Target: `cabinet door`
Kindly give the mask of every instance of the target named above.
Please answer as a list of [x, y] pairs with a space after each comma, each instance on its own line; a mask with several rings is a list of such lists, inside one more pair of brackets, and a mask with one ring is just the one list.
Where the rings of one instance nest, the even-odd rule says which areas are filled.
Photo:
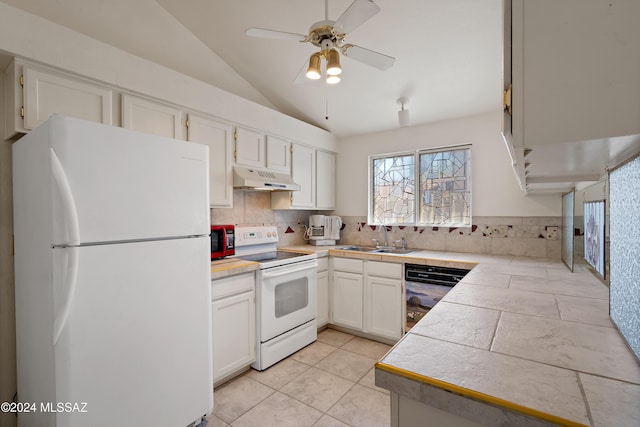
[[316, 163], [317, 167], [316, 172], [316, 188], [317, 192], [316, 197], [316, 208], [323, 210], [330, 210], [335, 209], [336, 166], [336, 155], [333, 153], [322, 151], [316, 151]]
[[112, 94], [111, 90], [69, 77], [59, 75], [25, 66], [23, 70], [24, 80], [24, 129], [32, 129], [44, 121], [52, 114], [58, 114], [111, 125], [112, 121]]
[[289, 174], [291, 174], [291, 143], [277, 137], [267, 136], [266, 143], [266, 148], [267, 152], [266, 159], [266, 165], [267, 169]]
[[[522, 96], [522, 110], [518, 111], [514, 103], [513, 135], [523, 134], [524, 146], [535, 149], [536, 145], [597, 139], [640, 133], [640, 61], [637, 56], [640, 49], [640, 27], [637, 22], [640, 15], [640, 2], [624, 0], [594, 1], [572, 0], [513, 0], [513, 74], [514, 96]], [[516, 121], [518, 115], [524, 115], [522, 125]]]
[[254, 292], [252, 291], [212, 301], [213, 356], [213, 383], [253, 363], [256, 359], [255, 346], [255, 311]]
[[317, 279], [317, 326], [319, 327], [324, 325], [329, 322], [329, 277], [328, 272], [329, 271], [325, 270], [317, 273]]
[[238, 127], [235, 134], [235, 162], [240, 165], [262, 168], [266, 168], [266, 159], [265, 136], [262, 134]]
[[365, 288], [365, 332], [385, 338], [396, 339], [401, 339], [403, 329], [402, 320], [402, 304], [403, 300], [402, 291], [402, 283], [401, 279], [394, 279], [372, 276], [367, 276]]
[[182, 111], [174, 107], [149, 100], [129, 95], [122, 94], [122, 109], [123, 119], [122, 126], [125, 128], [165, 137], [180, 139], [184, 139], [184, 132], [182, 124]]
[[233, 131], [232, 126], [209, 119], [192, 115], [188, 117], [187, 140], [194, 142], [201, 143], [209, 146], [209, 173], [210, 203], [211, 207], [217, 208], [232, 207], [233, 182], [232, 169], [232, 139]]
[[315, 200], [316, 168], [315, 159], [316, 149], [295, 143], [292, 146], [292, 177], [294, 181], [301, 186], [301, 190], [292, 192], [292, 207], [301, 208], [315, 208]]
[[333, 287], [332, 298], [333, 306], [332, 315], [333, 323], [359, 330], [363, 330], [363, 276], [359, 274], [336, 271], [333, 274]]

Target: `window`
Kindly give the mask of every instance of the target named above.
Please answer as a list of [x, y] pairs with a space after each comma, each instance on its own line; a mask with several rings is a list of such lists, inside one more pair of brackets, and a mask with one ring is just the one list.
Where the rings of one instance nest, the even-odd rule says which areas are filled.
[[397, 224], [471, 226], [471, 150], [469, 146], [435, 150], [425, 150], [370, 157], [370, 190], [369, 223], [392, 225]]
[[372, 175], [373, 183], [372, 190], [373, 210], [373, 219], [372, 223], [379, 224], [410, 224], [415, 222], [415, 155], [399, 155], [395, 156], [373, 159], [372, 167], [373, 171]]

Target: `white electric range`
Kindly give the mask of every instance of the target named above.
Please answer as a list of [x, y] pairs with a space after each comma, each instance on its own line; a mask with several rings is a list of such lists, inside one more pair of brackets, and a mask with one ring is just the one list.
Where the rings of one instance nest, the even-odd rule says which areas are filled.
[[259, 268], [256, 273], [256, 349], [257, 361], [251, 365], [254, 369], [262, 371], [317, 339], [317, 254], [277, 250], [278, 232], [276, 226], [262, 226], [260, 227], [237, 227], [235, 236], [236, 258], [258, 262]]

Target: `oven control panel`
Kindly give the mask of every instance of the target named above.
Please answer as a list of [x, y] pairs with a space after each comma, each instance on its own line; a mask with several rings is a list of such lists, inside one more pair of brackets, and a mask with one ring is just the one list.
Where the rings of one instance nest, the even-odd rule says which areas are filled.
[[236, 227], [235, 232], [235, 241], [236, 247], [273, 243], [278, 243], [278, 234], [277, 227], [273, 226], [260, 226], [258, 227]]

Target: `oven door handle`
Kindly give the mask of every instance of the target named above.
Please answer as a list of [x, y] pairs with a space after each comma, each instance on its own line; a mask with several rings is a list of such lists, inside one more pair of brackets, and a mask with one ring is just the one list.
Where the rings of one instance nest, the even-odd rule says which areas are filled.
[[288, 266], [277, 267], [273, 269], [269, 270], [262, 270], [262, 278], [265, 279], [277, 278], [282, 276], [296, 273], [311, 269], [317, 269], [317, 262], [313, 262], [311, 263], [305, 263], [305, 265], [297, 268], [293, 268], [293, 269]]

